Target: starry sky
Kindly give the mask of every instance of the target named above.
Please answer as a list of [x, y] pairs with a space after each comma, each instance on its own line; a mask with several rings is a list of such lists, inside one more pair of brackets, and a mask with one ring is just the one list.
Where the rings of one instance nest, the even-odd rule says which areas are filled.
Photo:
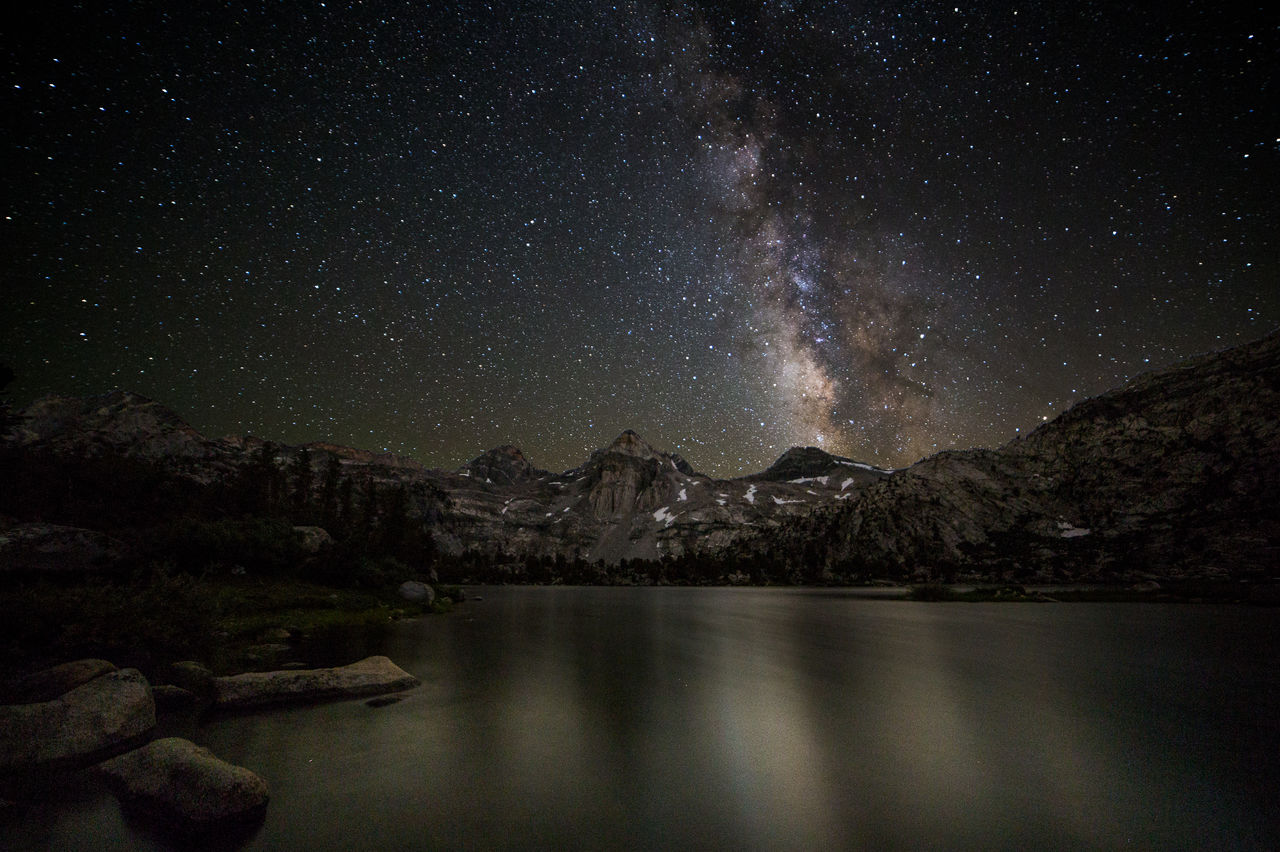
[[128, 389], [165, 402], [208, 436], [248, 433], [292, 443], [325, 440], [411, 456], [450, 469], [492, 446], [515, 442], [541, 468], [567, 470], [627, 427], [712, 475], [733, 476], [764, 468], [790, 445], [814, 445], [867, 462], [900, 467], [942, 449], [1000, 445], [1078, 401], [1180, 358], [1258, 338], [1280, 321], [1276, 208], [1278, 19], [1261, 4], [1179, 3], [533, 3], [143, 2], [36, 5], [3, 28], [3, 289], [0, 358], [16, 371], [12, 401]]

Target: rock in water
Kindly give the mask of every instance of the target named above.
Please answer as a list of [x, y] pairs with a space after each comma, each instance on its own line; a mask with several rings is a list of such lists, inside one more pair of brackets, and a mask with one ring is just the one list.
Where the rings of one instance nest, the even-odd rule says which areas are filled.
[[49, 701], [69, 691], [102, 675], [116, 670], [116, 666], [109, 661], [98, 659], [82, 659], [61, 664], [29, 675], [14, 685], [12, 697], [15, 703], [32, 703]]
[[222, 708], [235, 709], [282, 703], [305, 702], [383, 694], [415, 687], [421, 682], [397, 666], [386, 656], [373, 656], [343, 667], [305, 670], [287, 670], [247, 673], [226, 677], [215, 678], [215, 705]]
[[182, 738], [171, 737], [156, 740], [143, 747], [103, 762], [99, 767], [122, 800], [185, 827], [203, 828], [226, 823], [250, 821], [262, 815], [269, 799], [267, 783], [249, 769], [223, 761], [208, 750]]
[[435, 593], [431, 586], [418, 581], [406, 581], [399, 586], [398, 593], [403, 599], [412, 602], [421, 602], [429, 605], [433, 603], [435, 598]]
[[214, 674], [206, 667], [197, 661], [179, 661], [168, 666], [164, 673], [168, 683], [180, 687], [196, 696], [202, 704], [212, 703], [214, 686], [213, 687]]
[[53, 769], [87, 764], [107, 753], [118, 752], [148, 735], [156, 723], [154, 700], [148, 682], [137, 669], [125, 669], [107, 673], [79, 686], [52, 700], [29, 704], [0, 706], [0, 771], [31, 769]]

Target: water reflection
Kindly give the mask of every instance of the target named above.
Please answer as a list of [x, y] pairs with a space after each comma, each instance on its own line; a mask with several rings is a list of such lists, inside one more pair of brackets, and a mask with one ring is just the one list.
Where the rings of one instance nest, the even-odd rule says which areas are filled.
[[272, 785], [272, 804], [251, 848], [681, 848], [732, 849], [897, 848], [1276, 848], [1280, 839], [1274, 803], [1280, 784], [1280, 629], [1270, 610], [1120, 605], [941, 604], [861, 600], [830, 594], [754, 589], [511, 589], [491, 590], [451, 615], [399, 626], [380, 649], [425, 681], [405, 701], [376, 710], [356, 701], [218, 720], [197, 733], [215, 752], [262, 773]]

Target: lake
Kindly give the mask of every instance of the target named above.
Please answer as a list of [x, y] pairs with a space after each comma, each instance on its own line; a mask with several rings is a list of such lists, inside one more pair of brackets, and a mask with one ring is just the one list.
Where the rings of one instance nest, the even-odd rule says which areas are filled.
[[[383, 652], [425, 682], [398, 703], [376, 709], [356, 701], [214, 719], [196, 728], [192, 738], [267, 778], [273, 797], [264, 823], [250, 838], [223, 843], [253, 849], [887, 849], [1280, 848], [1280, 610], [1234, 606], [1137, 604], [968, 604], [870, 600], [826, 590], [508, 587], [487, 589], [448, 615], [402, 623], [358, 652]], [[62, 849], [164, 848], [146, 829], [125, 820], [110, 795], [88, 789], [25, 825], [11, 843]]]

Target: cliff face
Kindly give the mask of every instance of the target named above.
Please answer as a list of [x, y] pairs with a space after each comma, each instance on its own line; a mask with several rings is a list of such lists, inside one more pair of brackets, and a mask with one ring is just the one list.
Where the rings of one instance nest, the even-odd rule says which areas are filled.
[[1280, 398], [1280, 334], [1140, 378], [1123, 388], [1083, 402], [1026, 437], [995, 450], [940, 453], [867, 488], [833, 523], [833, 560], [930, 576], [962, 574], [1016, 578], [1096, 580], [1145, 576], [1259, 577], [1275, 572], [1280, 563]]
[[[159, 477], [210, 493], [245, 494], [246, 485], [272, 480], [248, 496], [305, 483], [313, 506], [334, 505], [348, 480], [355, 494], [403, 494], [408, 520], [444, 554], [476, 553], [496, 562], [542, 556], [605, 562], [694, 556], [731, 561], [763, 557], [806, 579], [833, 575], [1067, 581], [1157, 577], [1265, 577], [1280, 564], [1280, 333], [1263, 340], [1142, 377], [1123, 388], [1083, 402], [1026, 437], [994, 450], [946, 451], [900, 471], [883, 470], [813, 448], [792, 448], [766, 471], [740, 479], [718, 480], [701, 475], [679, 456], [659, 451], [629, 430], [574, 469], [559, 474], [539, 469], [513, 445], [491, 449], [456, 471], [429, 470], [412, 460], [319, 443], [302, 448], [267, 444], [258, 438], [205, 439], [169, 409], [123, 391], [91, 399], [50, 398], [30, 406], [4, 444], [9, 460], [27, 454], [56, 460], [57, 470], [96, 464], [107, 486], [118, 470], [103, 460], [149, 465]], [[298, 473], [310, 460], [310, 476]]]
[[495, 559], [535, 556], [576, 558], [614, 564], [626, 559], [652, 560], [734, 550], [740, 541], [775, 528], [785, 520], [853, 496], [863, 482], [858, 470], [787, 481], [716, 480], [698, 473], [679, 455], [658, 451], [629, 429], [578, 467], [560, 474], [521, 467], [519, 476], [494, 476], [493, 456], [510, 459], [520, 452], [508, 447], [490, 451], [454, 475], [430, 474], [433, 483], [450, 498], [435, 534], [440, 547], [453, 555], [476, 550]]
[[[498, 562], [536, 557], [562, 557], [615, 564], [625, 559], [653, 559], [710, 553], [733, 548], [739, 540], [777, 527], [782, 521], [855, 494], [871, 468], [816, 452], [805, 471], [815, 475], [780, 482], [775, 475], [762, 480], [715, 480], [697, 473], [682, 457], [657, 450], [629, 429], [577, 468], [558, 474], [536, 468], [516, 446], [503, 446], [487, 451], [456, 471], [428, 470], [413, 460], [320, 442], [300, 447], [272, 444], [250, 435], [210, 441], [161, 404], [132, 393], [114, 392], [94, 399], [47, 398], [22, 411], [20, 427], [4, 442], [7, 452], [55, 460], [59, 470], [127, 459], [129, 475], [151, 484], [164, 481], [223, 493], [241, 501], [231, 512], [253, 510], [266, 493], [288, 493], [291, 507], [304, 503], [295, 492], [300, 467], [310, 463], [309, 501], [322, 516], [324, 503], [337, 504], [342, 482], [349, 480], [357, 508], [370, 493], [404, 493], [409, 519], [430, 536], [437, 552], [455, 556], [470, 552]], [[134, 514], [157, 511], [149, 505]]]

